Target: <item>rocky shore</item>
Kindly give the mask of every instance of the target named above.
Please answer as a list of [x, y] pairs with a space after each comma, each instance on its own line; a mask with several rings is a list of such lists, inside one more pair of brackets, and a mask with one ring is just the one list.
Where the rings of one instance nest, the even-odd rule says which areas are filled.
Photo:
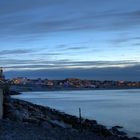
[[119, 126], [115, 126], [110, 129], [108, 129], [104, 126], [99, 124], [94, 120], [90, 120], [81, 118], [81, 119], [71, 115], [66, 114], [50, 108], [37, 105], [28, 102], [15, 99], [11, 99], [10, 96], [5, 96], [4, 101], [4, 119], [0, 121], [0, 140], [54, 140], [138, 140], [138, 138], [128, 138], [124, 132], [120, 131], [119, 130]]

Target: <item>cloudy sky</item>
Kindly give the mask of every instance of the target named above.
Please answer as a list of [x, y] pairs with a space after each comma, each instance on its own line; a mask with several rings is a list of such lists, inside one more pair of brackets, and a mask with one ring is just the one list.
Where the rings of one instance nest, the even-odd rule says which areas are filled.
[[7, 77], [25, 76], [32, 77], [45, 77], [53, 79], [62, 79], [68, 77], [76, 77], [90, 79], [97, 79], [102, 80], [106, 79], [111, 80], [140, 80], [140, 0], [0, 0], [0, 66], [5, 67], [5, 73]]

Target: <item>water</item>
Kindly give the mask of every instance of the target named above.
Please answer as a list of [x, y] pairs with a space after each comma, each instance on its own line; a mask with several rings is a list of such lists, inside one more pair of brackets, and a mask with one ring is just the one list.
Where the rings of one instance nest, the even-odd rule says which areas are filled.
[[124, 127], [125, 131], [132, 135], [139, 136], [140, 136], [140, 89], [129, 89], [127, 90], [90, 90], [84, 91], [86, 90], [80, 91], [59, 91], [37, 92], [23, 92], [23, 94], [14, 96], [12, 97], [16, 98], [21, 99], [32, 102], [33, 103], [45, 106], [48, 106], [67, 113], [78, 116], [78, 108], [80, 107], [82, 111], [82, 117], [90, 119], [94, 119], [98, 121], [100, 123], [105, 125], [109, 127], [117, 125], [122, 126]]

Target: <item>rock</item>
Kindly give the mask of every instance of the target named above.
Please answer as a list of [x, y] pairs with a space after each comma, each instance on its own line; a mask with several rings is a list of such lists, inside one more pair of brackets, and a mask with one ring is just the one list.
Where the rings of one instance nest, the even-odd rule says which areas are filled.
[[45, 121], [41, 123], [41, 126], [44, 128], [48, 129], [52, 129], [53, 128], [51, 124], [49, 122]]
[[48, 121], [53, 125], [56, 126], [66, 129], [72, 128], [72, 126], [64, 123], [63, 121], [53, 120]]
[[120, 131], [117, 129], [121, 127], [115, 126], [111, 128], [110, 131], [115, 135], [122, 136], [126, 136], [126, 133], [122, 131]]
[[105, 126], [97, 124], [98, 125], [95, 125], [90, 129], [94, 131], [93, 132], [97, 133], [98, 134], [106, 137], [111, 136], [112, 136], [112, 134]]
[[28, 119], [30, 117], [30, 113], [26, 110], [24, 109], [20, 111], [20, 113], [23, 119]]
[[97, 122], [96, 120], [91, 120], [91, 121], [87, 119], [83, 120], [86, 122], [84, 123], [92, 123], [93, 125], [98, 123]]
[[9, 119], [13, 121], [17, 121], [18, 122], [23, 120], [23, 116], [21, 115], [20, 111], [16, 110], [10, 110], [8, 116]]
[[25, 123], [26, 122], [37, 124], [40, 124], [40, 121], [38, 119], [31, 117], [27, 119], [24, 119]]
[[120, 129], [124, 128], [121, 126], [114, 126], [114, 128]]
[[131, 138], [131, 140], [138, 140], [140, 139], [136, 137], [132, 137], [134, 138]]
[[16, 91], [10, 90], [9, 93], [11, 95], [17, 95], [22, 94]]

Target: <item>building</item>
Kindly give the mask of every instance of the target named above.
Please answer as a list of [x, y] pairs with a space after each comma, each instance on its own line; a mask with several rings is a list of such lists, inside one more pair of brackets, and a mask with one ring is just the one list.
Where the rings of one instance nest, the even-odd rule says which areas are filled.
[[28, 83], [28, 79], [25, 77], [18, 77], [13, 79], [12, 78], [12, 83], [18, 85], [22, 84], [20, 85], [26, 85]]
[[0, 67], [0, 80], [4, 80], [5, 78], [4, 74], [3, 73], [3, 69], [4, 68]]

